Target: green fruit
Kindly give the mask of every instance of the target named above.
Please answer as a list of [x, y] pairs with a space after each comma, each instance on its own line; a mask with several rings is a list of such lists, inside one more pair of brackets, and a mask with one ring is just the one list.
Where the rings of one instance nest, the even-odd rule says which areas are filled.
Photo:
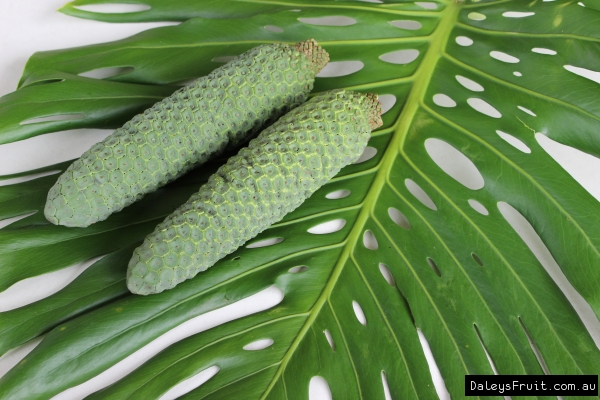
[[167, 290], [205, 270], [296, 208], [307, 198], [336, 174], [343, 167], [357, 160], [362, 153], [373, 129], [381, 125], [381, 106], [376, 96], [340, 90], [319, 95], [290, 112], [264, 131], [217, 171], [201, 189], [156, 228], [135, 251], [128, 267], [127, 284], [131, 292], [146, 295]]
[[303, 103], [312, 89], [315, 76], [328, 62], [328, 54], [312, 39], [292, 45], [281, 44], [261, 45], [243, 54], [204, 77], [181, 89], [131, 120], [104, 140], [87, 151], [64, 172], [49, 192], [44, 214], [51, 223], [74, 227], [84, 227], [107, 218], [111, 214], [122, 209], [228, 148], [237, 146], [251, 138], [265, 124], [276, 119], [290, 109]]

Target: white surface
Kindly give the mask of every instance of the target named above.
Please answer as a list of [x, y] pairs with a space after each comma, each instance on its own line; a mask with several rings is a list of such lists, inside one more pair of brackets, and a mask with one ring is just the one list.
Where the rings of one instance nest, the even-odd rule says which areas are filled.
[[[152, 27], [166, 24], [110, 24], [85, 20], [65, 16], [55, 11], [67, 0], [30, 0], [26, 1], [0, 1], [0, 48], [2, 52], [0, 59], [0, 96], [14, 90], [28, 57], [35, 51], [57, 49], [115, 40]], [[274, 306], [281, 300], [282, 293], [277, 288], [272, 288], [243, 301], [191, 320], [170, 331], [121, 362], [89, 381], [58, 395], [55, 399], [72, 400], [78, 399], [115, 381], [170, 344], [185, 337], [233, 319]], [[0, 145], [0, 175], [24, 171], [76, 157], [96, 142], [104, 138], [111, 131], [87, 130], [77, 130], [46, 135], [9, 145]], [[543, 147], [556, 158], [567, 164], [566, 169], [596, 197], [600, 199], [600, 176], [593, 172], [600, 170], [600, 161], [593, 157], [581, 157], [579, 153], [551, 141], [538, 138]], [[18, 295], [15, 288], [9, 289], [10, 301], [2, 306], [2, 310], [29, 303], [39, 299], [41, 295], [34, 290], [35, 280], [17, 284], [30, 290], [20, 290]], [[40, 339], [36, 339], [0, 357], [0, 377], [38, 344]], [[554, 260], [535, 239], [536, 254], [566, 292], [572, 291], [568, 284], [560, 283], [563, 278], [556, 268]], [[84, 266], [80, 265], [44, 276], [53, 285], [55, 290], [83, 271]], [[209, 368], [170, 392], [164, 398], [173, 398], [190, 390], [206, 380], [216, 370]], [[443, 400], [449, 397], [423, 336], [418, 332], [430, 363], [437, 390]], [[312, 399], [328, 398], [328, 390], [318, 386], [325, 381], [314, 379], [310, 388]], [[577, 306], [588, 327], [598, 327], [598, 321], [580, 302]], [[516, 229], [523, 235], [529, 235], [527, 225], [515, 218]], [[600, 344], [600, 331], [594, 331], [595, 343]], [[51, 291], [47, 288], [43, 295], [49, 295]]]

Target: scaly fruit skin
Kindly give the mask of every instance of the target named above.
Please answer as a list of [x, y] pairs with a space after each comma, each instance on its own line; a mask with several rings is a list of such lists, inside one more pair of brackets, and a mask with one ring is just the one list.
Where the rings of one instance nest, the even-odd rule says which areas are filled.
[[44, 214], [50, 222], [71, 227], [85, 227], [102, 220], [206, 161], [227, 148], [236, 146], [248, 140], [265, 124], [304, 102], [312, 89], [315, 76], [329, 60], [328, 54], [311, 39], [292, 46], [284, 44], [261, 45], [243, 54], [204, 77], [181, 89], [131, 120], [104, 140], [87, 151], [64, 172], [49, 192]]
[[336, 174], [343, 167], [357, 160], [365, 148], [372, 129], [381, 125], [381, 106], [375, 95], [368, 95], [340, 90], [320, 95], [290, 112], [264, 131], [217, 171], [200, 190], [156, 228], [135, 251], [128, 267], [127, 284], [131, 292], [146, 295], [167, 290], [205, 270], [296, 208], [307, 198]]

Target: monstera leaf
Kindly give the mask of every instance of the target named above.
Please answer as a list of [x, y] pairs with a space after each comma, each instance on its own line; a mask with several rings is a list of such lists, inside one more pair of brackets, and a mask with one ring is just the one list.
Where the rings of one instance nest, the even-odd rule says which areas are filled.
[[[567, 297], [511, 224], [509, 215], [528, 221], [573, 287], [600, 317], [600, 208], [597, 201], [544, 151], [539, 142], [547, 138], [600, 157], [600, 12], [592, 1], [446, 1], [413, 3], [391, 0], [380, 2], [326, 1], [236, 1], [144, 0], [150, 10], [125, 14], [98, 14], [77, 8], [104, 0], [77, 0], [61, 10], [75, 16], [115, 22], [185, 20], [181, 25], [154, 29], [117, 42], [35, 54], [28, 63], [18, 91], [0, 100], [0, 142], [5, 143], [61, 129], [116, 126], [173, 89], [171, 85], [206, 74], [226, 59], [261, 43], [316, 38], [331, 55], [332, 62], [317, 80], [316, 92], [340, 87], [379, 93], [387, 108], [382, 129], [376, 130], [360, 163], [349, 166], [290, 215], [249, 243], [271, 245], [243, 247], [200, 275], [170, 291], [146, 297], [129, 295], [123, 281], [130, 251], [156, 224], [190, 196], [223, 159], [192, 173], [103, 222], [82, 230], [49, 225], [41, 213], [47, 191], [65, 164], [30, 172], [46, 176], [0, 188], [0, 219], [30, 215], [0, 230], [0, 291], [22, 280], [107, 254], [60, 292], [25, 307], [0, 313], [0, 354], [46, 332], [44, 340], [0, 381], [1, 399], [45, 399], [90, 379], [187, 320], [276, 285], [285, 295], [278, 306], [178, 341], [117, 382], [89, 397], [99, 399], [158, 398], [176, 385], [216, 365], [217, 375], [181, 398], [307, 399], [310, 378], [320, 376], [327, 382], [334, 399], [384, 399], [387, 391], [393, 399], [436, 398], [418, 331], [424, 333], [451, 397], [463, 397], [465, 374], [597, 374], [600, 370], [600, 351]], [[118, 71], [100, 81], [78, 75], [97, 69]], [[22, 124], [58, 115], [71, 118]], [[244, 350], [253, 342], [261, 351]]]

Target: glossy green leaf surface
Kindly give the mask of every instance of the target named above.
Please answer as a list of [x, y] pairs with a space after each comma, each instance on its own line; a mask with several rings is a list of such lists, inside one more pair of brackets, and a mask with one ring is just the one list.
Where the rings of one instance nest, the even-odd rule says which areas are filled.
[[20, 90], [0, 98], [0, 118], [2, 122], [0, 129], [0, 144], [13, 142], [46, 133], [79, 128], [118, 128], [133, 116], [175, 91], [178, 87], [141, 85], [136, 85], [96, 80], [65, 73], [51, 72], [30, 74]]
[[[110, 21], [179, 20], [199, 16], [178, 26], [154, 29], [118, 42], [35, 54], [29, 62], [23, 77], [75, 75], [98, 68], [133, 67], [133, 72], [94, 82], [99, 90], [113, 88], [122, 95], [199, 76], [219, 65], [215, 59], [240, 53], [257, 44], [277, 40], [293, 42], [314, 36], [331, 55], [332, 62], [361, 61], [365, 67], [349, 75], [317, 79], [315, 91], [343, 87], [395, 96], [395, 101], [368, 145], [377, 151], [371, 159], [348, 167], [283, 220], [252, 241], [280, 237], [283, 241], [272, 246], [240, 249], [204, 273], [170, 291], [144, 298], [123, 293], [117, 270], [125, 271], [121, 256], [198, 187], [219, 163], [191, 174], [99, 224], [83, 230], [51, 226], [37, 213], [0, 230], [0, 261], [0, 287], [110, 253], [63, 290], [30, 306], [0, 314], [0, 323], [7, 321], [0, 342], [3, 352], [50, 329], [41, 344], [0, 381], [0, 398], [45, 399], [90, 379], [181, 323], [275, 285], [285, 293], [283, 301], [269, 310], [197, 334], [170, 346], [116, 383], [90, 396], [97, 399], [158, 398], [172, 387], [214, 365], [220, 368], [214, 377], [182, 398], [307, 399], [310, 378], [319, 374], [326, 380], [335, 399], [384, 399], [383, 370], [393, 399], [436, 397], [416, 329], [423, 331], [452, 398], [464, 397], [464, 374], [493, 374], [486, 351], [500, 374], [543, 374], [543, 370], [530, 345], [531, 338], [551, 374], [597, 374], [600, 370], [600, 351], [564, 294], [504, 216], [507, 203], [531, 224], [572, 285], [600, 316], [600, 208], [597, 201], [544, 151], [535, 136], [541, 134], [585, 152], [600, 157], [600, 83], [572, 72], [574, 67], [598, 72], [600, 61], [600, 11], [569, 1], [439, 3], [434, 11], [411, 3], [319, 2], [281, 2], [266, 10], [267, 2], [191, 2], [179, 0], [168, 4], [154, 0], [150, 11], [127, 15], [82, 14], [68, 5], [62, 12]], [[52, 176], [0, 188], [3, 219], [41, 209], [49, 186]], [[345, 26], [310, 25], [297, 18], [350, 17], [357, 23]], [[115, 122], [141, 104], [134, 100], [115, 103], [106, 118]], [[326, 234], [313, 234], [308, 229], [332, 220], [345, 220], [342, 229]], [[463, 165], [462, 174], [446, 173], [433, 145], [441, 145], [452, 166]], [[274, 344], [258, 352], [243, 349], [248, 343], [269, 337]], [[421, 25], [419, 29], [400, 29], [393, 22], [410, 20]], [[71, 94], [49, 93], [48, 101], [57, 103]], [[43, 320], [26, 323], [31, 312], [45, 313]], [[342, 190], [350, 192], [346, 197], [330, 199], [326, 195]], [[530, 152], [509, 143], [506, 134], [520, 141]], [[390, 53], [414, 56], [399, 63]], [[366, 316], [364, 325], [355, 313], [359, 307]], [[281, 27], [282, 32], [267, 30], [265, 26]], [[0, 101], [0, 110], [15, 101]], [[74, 112], [58, 105], [53, 111]], [[417, 194], [417, 186], [429, 200]]]
[[[160, 0], [128, 1], [119, 1], [119, 4], [131, 4], [149, 6], [147, 10], [123, 13], [86, 11], [84, 6], [104, 4], [111, 4], [105, 0], [76, 0], [65, 5], [59, 10], [65, 14], [78, 17], [110, 22], [137, 22], [160, 21], [185, 21], [192, 18], [208, 18], [212, 19], [231, 18], [246, 18], [262, 13], [266, 14], [283, 10], [296, 10], [300, 7], [305, 8], [320, 8], [325, 7], [330, 10], [341, 9], [345, 11], [351, 9], [369, 11], [373, 10], [371, 5], [352, 1], [346, 2], [334, 0], [327, 0], [318, 2], [294, 1], [258, 1], [218, 0], [200, 4], [193, 0], [174, 0], [167, 3]], [[402, 11], [404, 15], [419, 15], [422, 11], [444, 7], [444, 2], [431, 2], [415, 3], [403, 0], [390, 0], [379, 6], [390, 12]], [[419, 13], [411, 13], [415, 10]]]

